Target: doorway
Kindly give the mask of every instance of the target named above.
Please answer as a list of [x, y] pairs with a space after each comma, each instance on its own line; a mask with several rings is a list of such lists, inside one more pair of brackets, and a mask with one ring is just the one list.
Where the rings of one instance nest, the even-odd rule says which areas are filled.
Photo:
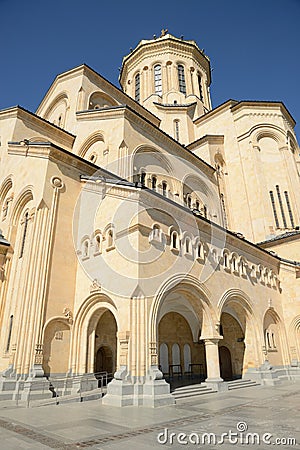
[[231, 354], [228, 348], [224, 346], [220, 346], [222, 347], [219, 347], [219, 355], [220, 373], [221, 379], [222, 377], [224, 381], [229, 381], [233, 379], [232, 367]]

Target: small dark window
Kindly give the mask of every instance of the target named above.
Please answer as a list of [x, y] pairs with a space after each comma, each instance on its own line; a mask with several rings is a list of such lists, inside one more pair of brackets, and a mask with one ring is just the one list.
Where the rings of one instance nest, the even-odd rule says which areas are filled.
[[275, 222], [276, 228], [279, 228], [279, 222], [277, 213], [276, 208], [274, 196], [273, 191], [271, 191], [269, 192], [272, 206], [273, 213]]
[[162, 79], [161, 64], [160, 66], [159, 64], [154, 66], [154, 77], [155, 93], [159, 95], [162, 95]]
[[152, 178], [152, 189], [155, 190], [156, 190], [157, 184], [157, 179], [154, 175]]
[[179, 87], [179, 91], [184, 94], [186, 94], [186, 84], [185, 79], [184, 66], [182, 65], [178, 65], [178, 75]]
[[10, 316], [9, 326], [9, 330], [8, 337], [7, 341], [6, 352], [8, 352], [10, 348], [11, 337], [12, 333], [13, 319], [13, 315]]
[[167, 184], [168, 183], [164, 182], [162, 184], [162, 192], [163, 196], [167, 196]]
[[199, 95], [201, 101], [203, 101], [202, 83], [201, 75], [199, 74], [198, 73], [197, 79], [198, 79]]
[[288, 210], [291, 226], [293, 229], [295, 225], [294, 223], [294, 220], [292, 211], [289, 199], [289, 196], [287, 191], [284, 191], [284, 193], [285, 197]]
[[282, 200], [279, 185], [276, 185], [276, 189], [279, 203], [281, 213], [283, 222], [284, 228], [287, 228], [287, 224], [284, 210], [282, 202]]
[[145, 186], [146, 177], [146, 173], [145, 172], [141, 172], [140, 179], [140, 183], [143, 185], [141, 186]]
[[135, 100], [139, 102], [140, 102], [140, 75], [138, 72], [135, 77]]

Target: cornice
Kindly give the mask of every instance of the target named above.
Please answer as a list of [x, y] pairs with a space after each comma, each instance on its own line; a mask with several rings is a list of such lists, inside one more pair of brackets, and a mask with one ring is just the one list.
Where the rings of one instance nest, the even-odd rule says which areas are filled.
[[206, 144], [206, 143], [211, 144], [223, 145], [224, 143], [224, 135], [206, 135], [198, 139], [191, 143], [186, 146], [189, 150], [192, 150], [199, 147], [200, 146]]
[[[282, 115], [293, 128], [296, 124], [296, 123], [284, 104], [282, 102], [272, 101], [240, 101], [231, 107], [233, 113], [242, 109], [250, 108], [248, 109], [256, 109], [257, 111], [251, 114], [256, 115], [265, 115], [277, 114], [274, 112], [272, 113], [267, 111], [267, 109], [276, 109], [274, 108], [280, 109]], [[277, 113], [279, 117], [280, 115]]]
[[132, 58], [136, 61], [141, 61], [144, 57], [144, 55], [150, 56], [154, 56], [159, 54], [160, 49], [163, 49], [163, 53], [169, 53], [173, 50], [180, 52], [178, 56], [182, 57], [184, 53], [190, 57], [192, 56], [199, 65], [199, 57], [200, 55], [200, 60], [204, 62], [204, 71], [207, 72], [208, 78], [208, 86], [211, 82], [210, 65], [210, 60], [200, 49], [194, 41], [188, 41], [180, 40], [169, 35], [167, 37], [149, 41], [141, 41], [135, 49], [128, 55], [123, 58], [121, 72], [120, 71], [119, 82], [122, 84], [126, 75], [126, 65], [130, 67]]
[[35, 130], [39, 133], [48, 138], [54, 139], [61, 145], [71, 150], [76, 136], [55, 125], [27, 110], [19, 106], [10, 108], [0, 111], [0, 117], [7, 118], [13, 118], [21, 120], [22, 122], [30, 128]]

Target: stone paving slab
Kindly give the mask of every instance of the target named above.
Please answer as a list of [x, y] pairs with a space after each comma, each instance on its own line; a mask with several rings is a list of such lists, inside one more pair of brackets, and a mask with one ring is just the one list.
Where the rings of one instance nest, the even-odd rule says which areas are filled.
[[[57, 448], [68, 450], [83, 448], [111, 450], [174, 448], [194, 448], [199, 446], [191, 443], [184, 445], [176, 441], [179, 432], [185, 433], [187, 437], [197, 434], [202, 436], [203, 433], [215, 433], [219, 440], [222, 433], [226, 433], [230, 430], [237, 431], [237, 423], [243, 422], [251, 433], [270, 433], [277, 438], [296, 438], [300, 445], [299, 423], [300, 383], [286, 383], [277, 387], [255, 387], [217, 394], [210, 394], [178, 402], [176, 406], [156, 409], [139, 407], [115, 408], [102, 405], [100, 400], [56, 406], [48, 406], [36, 408], [2, 409], [0, 403], [0, 449], [7, 450]], [[275, 447], [275, 442], [270, 445], [234, 445], [225, 440], [223, 444], [215, 445], [206, 444], [200, 446], [205, 449], [218, 448], [225, 450], [236, 448], [270, 449]], [[167, 429], [167, 442], [163, 444], [157, 441], [158, 433], [164, 433]], [[286, 448], [297, 448], [292, 444], [278, 446]], [[175, 438], [170, 438], [170, 433], [175, 433]]]

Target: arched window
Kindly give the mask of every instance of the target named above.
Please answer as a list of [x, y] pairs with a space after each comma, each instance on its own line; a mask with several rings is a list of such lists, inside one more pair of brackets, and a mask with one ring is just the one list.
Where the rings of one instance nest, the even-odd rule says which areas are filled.
[[175, 231], [173, 231], [171, 237], [171, 248], [177, 250], [179, 246], [178, 245], [178, 233]]
[[203, 213], [205, 218], [207, 218], [208, 214], [207, 213], [207, 209], [206, 205], [203, 205]]
[[23, 257], [26, 240], [28, 227], [29, 218], [29, 214], [30, 213], [26, 212], [24, 217], [23, 224], [23, 234], [21, 243], [21, 247], [20, 251], [19, 258], [22, 258]]
[[164, 180], [164, 182], [162, 182], [162, 192], [163, 196], [167, 196], [167, 184]]
[[113, 247], [114, 243], [114, 238], [113, 231], [111, 228], [108, 232], [108, 241], [107, 245], [109, 249], [110, 248]]
[[186, 238], [185, 243], [185, 250], [186, 254], [190, 254], [191, 252], [191, 243], [189, 238]]
[[97, 254], [101, 253], [102, 239], [102, 238], [101, 234], [97, 234], [95, 237], [95, 253]]
[[153, 190], [156, 190], [157, 186], [157, 180], [156, 176], [152, 176], [151, 182], [151, 186]]
[[83, 258], [87, 258], [89, 255], [89, 244], [87, 240], [85, 242], [84, 240], [83, 247]]
[[229, 268], [229, 257], [227, 253], [224, 253], [223, 258], [224, 256], [224, 263], [223, 261], [224, 268]]
[[198, 73], [197, 77], [198, 81], [199, 95], [200, 100], [203, 101], [202, 83], [202, 79], [200, 74]]
[[200, 208], [200, 204], [198, 200], [196, 200], [195, 205], [195, 209], [199, 210]]
[[162, 343], [160, 346], [159, 359], [161, 370], [164, 374], [167, 374], [169, 371], [169, 366], [168, 351], [168, 347], [166, 343]]
[[174, 121], [174, 136], [175, 140], [179, 141], [180, 136], [179, 131], [179, 120], [177, 119], [175, 120]]
[[154, 79], [155, 93], [159, 95], [162, 95], [162, 77], [161, 66], [162, 65], [158, 64], [154, 66]]
[[179, 90], [181, 93], [186, 94], [186, 84], [185, 79], [184, 66], [182, 65], [178, 65], [178, 74]]
[[191, 349], [189, 344], [184, 344], [184, 350], [183, 348], [184, 358], [184, 370], [186, 373], [190, 373], [191, 369]]
[[139, 102], [140, 102], [140, 75], [138, 72], [135, 77], [135, 100]]

